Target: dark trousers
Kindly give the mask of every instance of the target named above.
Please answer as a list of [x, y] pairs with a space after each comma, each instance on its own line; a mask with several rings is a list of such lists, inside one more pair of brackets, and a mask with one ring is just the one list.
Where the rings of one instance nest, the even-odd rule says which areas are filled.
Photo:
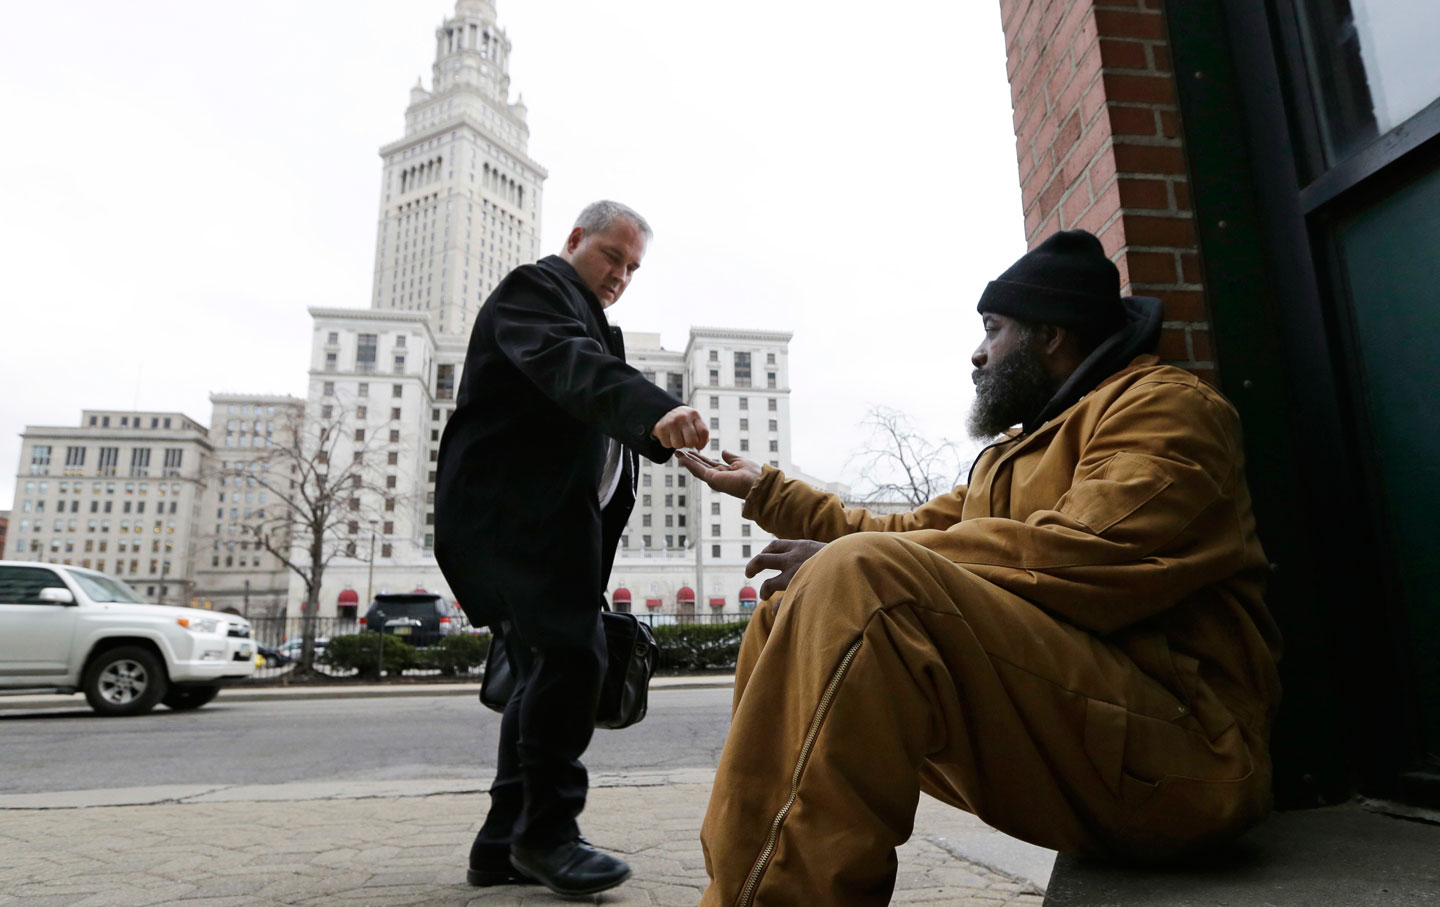
[[608, 654], [598, 608], [593, 636], [588, 647], [532, 647], [525, 644], [510, 621], [503, 625], [512, 671], [517, 681], [502, 717], [495, 779], [490, 790], [492, 804], [475, 846], [547, 848], [577, 838], [579, 831], [576, 819], [583, 809], [588, 788], [588, 774], [579, 760], [591, 740], [601, 684]]

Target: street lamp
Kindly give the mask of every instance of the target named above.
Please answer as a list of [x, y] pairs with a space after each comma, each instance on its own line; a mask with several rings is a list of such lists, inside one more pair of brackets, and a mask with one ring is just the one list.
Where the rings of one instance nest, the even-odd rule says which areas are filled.
[[371, 542], [369, 556], [367, 579], [367, 591], [365, 601], [365, 605], [368, 611], [369, 605], [373, 598], [372, 592], [373, 588], [373, 565], [375, 552], [377, 520], [369, 520], [371, 531]]

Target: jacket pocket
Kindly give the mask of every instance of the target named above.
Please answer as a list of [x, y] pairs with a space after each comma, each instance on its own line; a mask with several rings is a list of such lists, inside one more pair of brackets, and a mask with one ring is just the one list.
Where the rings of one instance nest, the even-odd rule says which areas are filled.
[[1060, 500], [1057, 509], [1099, 535], [1132, 514], [1172, 484], [1173, 479], [1146, 457], [1135, 454], [1121, 453], [1112, 457], [1095, 473], [1073, 486]]

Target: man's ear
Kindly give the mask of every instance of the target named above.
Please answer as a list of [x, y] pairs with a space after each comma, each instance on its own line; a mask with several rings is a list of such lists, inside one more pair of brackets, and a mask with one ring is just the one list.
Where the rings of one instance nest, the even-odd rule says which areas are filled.
[[583, 227], [577, 226], [572, 229], [566, 240], [565, 249], [566, 253], [573, 253], [580, 243], [584, 235], [584, 231]]
[[1065, 328], [1059, 326], [1041, 323], [1038, 327], [1038, 337], [1040, 345], [1040, 350], [1046, 357], [1053, 358], [1064, 349], [1068, 341], [1073, 338], [1072, 332]]

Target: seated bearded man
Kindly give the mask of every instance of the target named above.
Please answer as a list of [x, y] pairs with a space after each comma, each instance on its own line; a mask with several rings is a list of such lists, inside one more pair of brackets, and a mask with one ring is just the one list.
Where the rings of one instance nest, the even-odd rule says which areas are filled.
[[1278, 633], [1261, 599], [1268, 563], [1255, 533], [1235, 410], [1219, 392], [1186, 371], [1156, 363], [1160, 302], [1119, 295], [1118, 273], [1092, 234], [1069, 230], [1053, 235], [988, 286], [979, 303], [986, 337], [972, 357], [977, 392], [971, 434], [998, 439], [979, 454], [968, 483], [907, 513], [876, 516], [726, 451], [723, 465], [691, 454], [685, 466], [714, 489], [745, 498], [744, 515], [780, 538], [750, 563], [749, 573], [779, 568], [766, 583], [740, 652], [730, 730], [701, 832], [710, 884], [702, 905], [887, 904], [896, 874], [895, 848], [909, 838], [921, 790], [1020, 839], [1064, 851], [1148, 859], [1172, 856], [1226, 842], [1266, 815], [1271, 803], [1268, 734], [1278, 695]]

